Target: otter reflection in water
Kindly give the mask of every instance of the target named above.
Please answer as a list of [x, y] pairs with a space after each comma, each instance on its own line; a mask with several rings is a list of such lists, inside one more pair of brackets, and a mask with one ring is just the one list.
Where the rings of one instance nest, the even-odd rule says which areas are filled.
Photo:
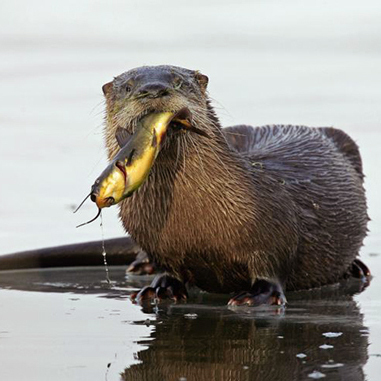
[[[265, 311], [255, 310], [249, 308], [230, 311], [222, 307], [213, 309], [182, 305], [170, 306], [158, 314], [154, 330], [151, 335], [152, 341], [144, 340], [141, 344], [149, 347], [137, 353], [136, 358], [140, 362], [125, 370], [121, 378], [125, 381], [154, 381], [158, 380], [175, 381], [183, 379], [189, 381], [219, 380], [244, 381], [285, 381], [308, 380], [320, 375], [323, 379], [332, 380], [359, 381], [365, 379], [363, 367], [367, 360], [368, 337], [363, 332], [367, 330], [363, 325], [362, 316], [356, 303], [346, 291], [340, 288], [318, 291], [289, 296], [295, 299], [283, 315], [276, 315], [273, 307], [267, 307]], [[323, 333], [341, 333], [339, 337], [326, 338]]]
[[195, 285], [208, 292], [235, 293], [229, 304], [234, 305], [285, 304], [284, 291], [301, 290], [335, 283], [351, 275], [369, 277], [369, 270], [357, 257], [365, 235], [368, 220], [364, 190], [361, 157], [356, 143], [342, 131], [332, 128], [310, 128], [303, 126], [276, 126], [254, 127], [243, 125], [222, 129], [207, 93], [208, 78], [199, 72], [172, 66], [157, 66], [136, 68], [120, 75], [103, 87], [106, 100], [106, 142], [111, 163], [93, 185], [90, 198], [101, 208], [119, 203], [121, 219], [126, 230], [151, 259], [167, 272], [137, 294], [137, 300], [170, 298], [176, 300], [188, 298], [185, 286]]

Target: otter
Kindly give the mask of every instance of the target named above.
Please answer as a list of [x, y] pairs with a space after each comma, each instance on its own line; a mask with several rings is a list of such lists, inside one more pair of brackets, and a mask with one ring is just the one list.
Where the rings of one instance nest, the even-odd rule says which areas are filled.
[[[174, 124], [169, 126], [165, 140], [147, 178], [137, 190], [119, 203], [121, 220], [125, 229], [154, 262], [166, 272], [134, 296], [139, 303], [151, 298], [184, 300], [188, 297], [186, 285], [217, 293], [234, 293], [228, 304], [233, 305], [286, 304], [285, 291], [308, 289], [335, 283], [350, 275], [369, 277], [370, 271], [357, 257], [367, 231], [368, 219], [361, 158], [357, 144], [343, 131], [333, 128], [312, 128], [304, 126], [278, 125], [255, 127], [244, 125], [222, 128], [207, 92], [208, 77], [199, 72], [178, 67], [164, 65], [135, 68], [118, 76], [103, 86], [106, 103], [105, 137], [109, 160], [113, 159], [121, 148], [135, 133], [140, 120], [151, 113], [175, 113], [184, 108], [190, 111], [192, 126], [203, 133], [195, 134], [185, 131]], [[96, 192], [92, 196], [93, 202], [99, 196]]]

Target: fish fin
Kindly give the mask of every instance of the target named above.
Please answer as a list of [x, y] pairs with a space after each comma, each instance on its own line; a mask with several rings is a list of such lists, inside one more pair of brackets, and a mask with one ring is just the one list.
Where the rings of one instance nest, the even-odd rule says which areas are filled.
[[132, 164], [133, 154], [134, 156], [135, 150], [136, 149], [133, 149], [130, 154], [127, 160], [126, 165], [128, 166]]
[[124, 128], [120, 127], [118, 127], [115, 134], [115, 137], [120, 147], [121, 148], [122, 148], [127, 144], [130, 139], [132, 135]]

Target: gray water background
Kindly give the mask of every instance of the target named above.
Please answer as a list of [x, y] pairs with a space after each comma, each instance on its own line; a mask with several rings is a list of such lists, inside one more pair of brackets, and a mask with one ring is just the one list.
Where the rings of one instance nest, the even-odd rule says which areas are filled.
[[[381, 270], [379, 260], [381, 237], [380, 179], [381, 107], [381, 4], [377, 1], [250, 1], [135, 1], [32, 1], [2, 1], [0, 8], [0, 179], [0, 254], [54, 245], [100, 239], [101, 231], [97, 223], [78, 229], [76, 225], [94, 216], [96, 209], [89, 201], [77, 215], [72, 214], [73, 209], [89, 191], [89, 187], [106, 165], [106, 157], [102, 138], [103, 118], [103, 101], [101, 86], [117, 75], [131, 68], [147, 64], [172, 64], [199, 70], [210, 77], [209, 91], [224, 126], [244, 123], [255, 125], [278, 123], [338, 127], [349, 133], [359, 145], [363, 158], [370, 217], [369, 235], [362, 250], [364, 261], [370, 266], [375, 278], [369, 288], [355, 299], [370, 330], [369, 353], [381, 354], [381, 328], [379, 321], [381, 306], [379, 274]], [[117, 217], [116, 207], [104, 212], [105, 238], [120, 236], [123, 232]], [[381, 366], [381, 358], [370, 356], [364, 369], [368, 379], [377, 380]], [[16, 295], [9, 300], [25, 299], [33, 305], [30, 294], [43, 299], [40, 293], [26, 294], [13, 291]], [[137, 307], [130, 307], [131, 314], [142, 314]]]

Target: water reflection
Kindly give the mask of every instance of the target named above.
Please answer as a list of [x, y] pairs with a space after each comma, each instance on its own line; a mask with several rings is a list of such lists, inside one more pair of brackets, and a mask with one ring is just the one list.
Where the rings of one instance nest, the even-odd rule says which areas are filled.
[[62, 268], [36, 269], [26, 270], [0, 271], [0, 288], [27, 291], [32, 291], [54, 293], [95, 294], [99, 294], [103, 296], [111, 298], [122, 297], [126, 298], [129, 292], [142, 287], [149, 283], [152, 277], [137, 277], [132, 282], [126, 283], [125, 274], [126, 266], [110, 266], [110, 272], [111, 284], [108, 283], [104, 267], [84, 267]]
[[[225, 306], [229, 296], [214, 295], [197, 292], [192, 295], [189, 304], [172, 304], [148, 305], [142, 308], [148, 319], [132, 323], [128, 318], [132, 307], [128, 301], [120, 312], [123, 317], [122, 324], [142, 324], [155, 326], [150, 337], [137, 342], [142, 349], [134, 355], [140, 362], [124, 369], [120, 377], [122, 381], [157, 380], [197, 380], [306, 380], [325, 376], [329, 380], [365, 380], [363, 369], [368, 357], [368, 329], [363, 324], [363, 317], [353, 296], [362, 290], [363, 285], [354, 279], [335, 286], [325, 287], [312, 291], [287, 294], [289, 304], [286, 309], [272, 307], [252, 308]], [[66, 292], [81, 294], [97, 294], [102, 297], [126, 299], [128, 294], [149, 281], [139, 277], [126, 281], [124, 267], [110, 267], [110, 273], [113, 283], [111, 288], [107, 285], [103, 268], [86, 268], [7, 272], [0, 272], [0, 288], [53, 293]]]
[[[151, 340], [138, 342], [149, 348], [138, 352], [137, 357], [141, 362], [125, 370], [122, 376], [123, 380], [238, 380], [298, 380], [322, 377], [331, 380], [364, 380], [363, 366], [367, 360], [367, 349], [368, 345], [367, 328], [363, 326], [363, 318], [357, 305], [352, 297], [359, 287], [359, 283], [348, 283], [340, 287], [327, 288], [311, 293], [302, 293], [293, 295], [288, 308], [284, 311], [271, 308], [243, 308], [229, 309], [219, 303], [213, 306], [213, 298], [201, 305], [171, 305], [160, 307]], [[332, 333], [329, 338], [322, 335], [325, 333]]]

